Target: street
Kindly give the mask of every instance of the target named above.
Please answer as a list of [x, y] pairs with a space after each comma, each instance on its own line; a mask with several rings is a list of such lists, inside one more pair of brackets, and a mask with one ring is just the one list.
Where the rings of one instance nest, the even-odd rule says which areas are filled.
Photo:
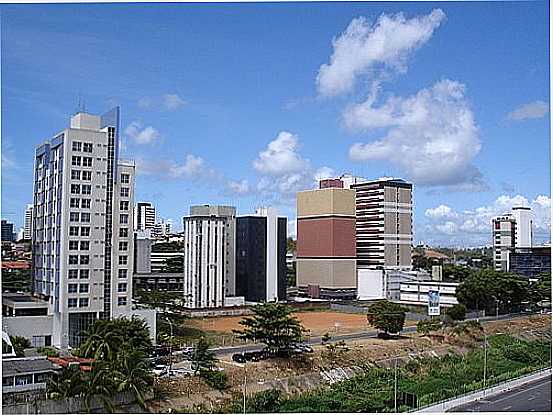
[[551, 375], [547, 377], [512, 389], [503, 393], [452, 409], [448, 412], [543, 412], [550, 413], [552, 409], [552, 379]]

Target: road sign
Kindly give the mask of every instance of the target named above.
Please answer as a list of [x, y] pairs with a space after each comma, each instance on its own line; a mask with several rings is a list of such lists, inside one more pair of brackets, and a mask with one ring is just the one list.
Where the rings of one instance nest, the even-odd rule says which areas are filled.
[[439, 316], [440, 314], [440, 296], [439, 291], [431, 290], [429, 291], [428, 292], [428, 315], [431, 316]]

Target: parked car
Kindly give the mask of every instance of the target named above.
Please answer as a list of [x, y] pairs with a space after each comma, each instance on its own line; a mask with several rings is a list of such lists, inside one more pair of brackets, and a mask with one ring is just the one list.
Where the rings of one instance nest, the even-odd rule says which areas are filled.
[[162, 376], [168, 372], [168, 367], [164, 365], [156, 365], [152, 371], [153, 371], [154, 375], [158, 376]]
[[245, 363], [247, 360], [244, 353], [237, 353], [232, 355], [232, 360], [239, 363]]
[[295, 346], [295, 349], [302, 353], [313, 353], [314, 351], [313, 349], [310, 345], [306, 344], [299, 344]]

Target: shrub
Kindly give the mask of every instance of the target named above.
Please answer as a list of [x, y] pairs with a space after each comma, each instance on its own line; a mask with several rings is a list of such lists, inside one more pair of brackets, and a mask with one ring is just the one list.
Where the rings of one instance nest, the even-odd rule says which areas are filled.
[[211, 387], [220, 391], [228, 388], [228, 377], [225, 372], [212, 370], [200, 369], [200, 377]]
[[39, 347], [37, 350], [38, 353], [44, 355], [48, 357], [59, 357], [59, 353], [55, 348], [51, 347]]
[[12, 336], [11, 335], [10, 340], [12, 344], [14, 352], [15, 352], [17, 357], [24, 357], [25, 353], [24, 352], [25, 349], [31, 347], [31, 343], [30, 340], [24, 337], [20, 336]]
[[451, 320], [456, 321], [461, 321], [465, 319], [467, 310], [466, 306], [463, 304], [456, 304], [446, 310], [446, 316], [448, 316]]
[[417, 333], [419, 333], [422, 335], [428, 335], [431, 331], [435, 331], [440, 329], [441, 327], [441, 323], [439, 320], [435, 319], [429, 319], [425, 320], [421, 320], [417, 322]]

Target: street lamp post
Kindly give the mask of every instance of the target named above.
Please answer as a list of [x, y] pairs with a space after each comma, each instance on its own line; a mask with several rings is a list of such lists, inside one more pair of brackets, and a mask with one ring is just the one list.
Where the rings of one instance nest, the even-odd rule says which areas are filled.
[[397, 413], [397, 388], [398, 384], [397, 379], [397, 357], [395, 358], [394, 369], [394, 412]]
[[484, 332], [484, 380], [483, 378], [484, 386], [484, 395], [485, 393], [487, 377], [487, 334], [488, 333]]
[[246, 393], [247, 377], [247, 373], [246, 362], [244, 362], [244, 376], [243, 395], [243, 413], [246, 414]]

